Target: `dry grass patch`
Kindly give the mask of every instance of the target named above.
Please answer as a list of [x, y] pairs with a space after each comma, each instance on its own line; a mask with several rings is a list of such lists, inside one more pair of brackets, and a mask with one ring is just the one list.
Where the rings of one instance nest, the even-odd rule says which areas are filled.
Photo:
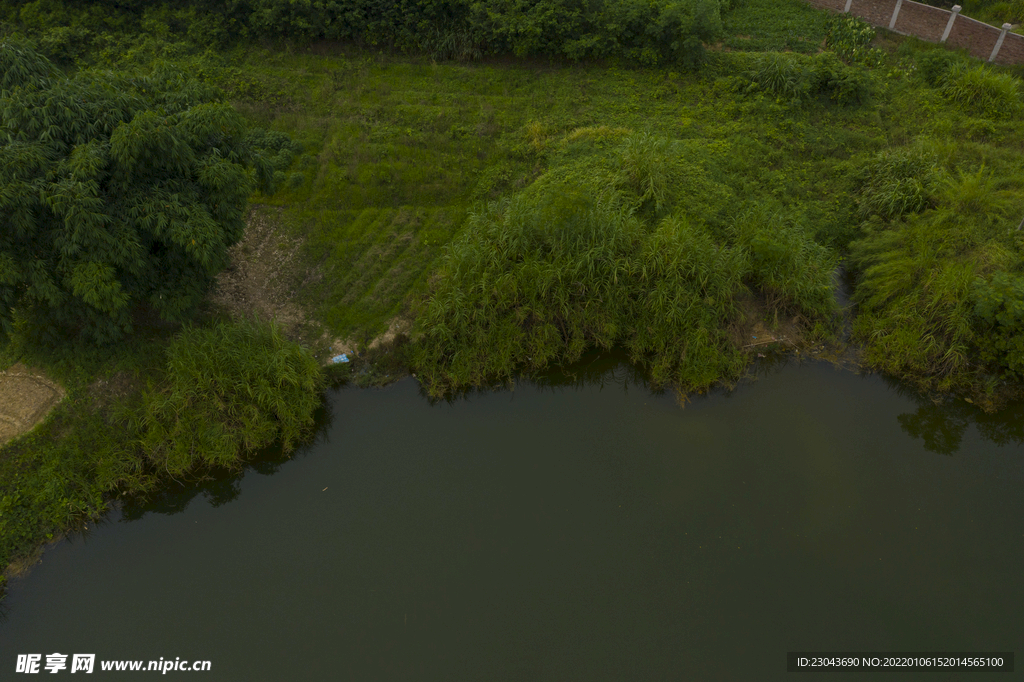
[[0, 373], [0, 445], [30, 430], [44, 418], [65, 396], [65, 390], [42, 372], [18, 363]]

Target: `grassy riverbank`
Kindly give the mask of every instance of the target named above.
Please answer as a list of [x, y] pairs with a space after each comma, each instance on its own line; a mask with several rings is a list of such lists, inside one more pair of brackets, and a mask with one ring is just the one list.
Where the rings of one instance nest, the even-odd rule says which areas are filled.
[[[398, 319], [414, 323], [393, 355], [376, 350], [380, 378], [413, 367], [435, 394], [570, 361], [588, 347], [622, 345], [660, 382], [693, 391], [739, 376], [752, 356], [751, 329], [795, 329], [811, 340], [833, 334], [835, 304], [828, 292], [833, 265], [845, 259], [855, 273], [855, 339], [864, 345], [866, 363], [931, 389], [958, 390], [990, 402], [1019, 384], [1021, 240], [1014, 228], [1024, 214], [1024, 139], [1020, 134], [1020, 70], [986, 67], [932, 45], [880, 32], [872, 44], [862, 25], [837, 23], [800, 0], [746, 0], [722, 15], [723, 31], [698, 70], [673, 65], [649, 69], [627, 61], [580, 62], [502, 57], [455, 63], [336, 43], [251, 43], [209, 53], [171, 32], [111, 37], [106, 47], [77, 54], [82, 63], [117, 69], [141, 68], [163, 58], [217, 88], [255, 124], [288, 134], [303, 146], [272, 196], [255, 195], [266, 230], [264, 244], [237, 257], [271, 261], [295, 251], [286, 273], [268, 268], [302, 323], [364, 349]], [[151, 485], [128, 453], [133, 433], [115, 426], [140, 413], [146, 381], [167, 389], [171, 380], [163, 358], [175, 331], [156, 325], [129, 344], [100, 352], [71, 346], [56, 354], [6, 346], [3, 364], [19, 358], [42, 367], [68, 388], [68, 397], [41, 428], [0, 450], [0, 498], [4, 499], [1, 564], [26, 555], [36, 544], [101, 512], [110, 494]], [[298, 336], [307, 347], [321, 342], [314, 333]]]

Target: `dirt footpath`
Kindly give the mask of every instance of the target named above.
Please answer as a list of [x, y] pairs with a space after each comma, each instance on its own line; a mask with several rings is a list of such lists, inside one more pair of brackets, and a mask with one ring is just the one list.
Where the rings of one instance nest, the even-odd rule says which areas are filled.
[[28, 431], [43, 419], [53, 407], [63, 399], [65, 392], [58, 384], [39, 372], [18, 363], [0, 373], [0, 445], [17, 436]]

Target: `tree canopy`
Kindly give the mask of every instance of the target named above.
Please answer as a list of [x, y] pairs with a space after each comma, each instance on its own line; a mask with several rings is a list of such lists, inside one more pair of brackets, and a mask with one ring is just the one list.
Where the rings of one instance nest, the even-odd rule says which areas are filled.
[[0, 331], [11, 334], [19, 317], [37, 328], [80, 334], [100, 343], [115, 341], [132, 331], [133, 311], [148, 304], [166, 321], [186, 320], [227, 260], [227, 249], [242, 237], [247, 199], [258, 185], [270, 189], [274, 170], [258, 151], [242, 117], [212, 91], [164, 63], [156, 65], [150, 72], [134, 76], [102, 71], [82, 71], [69, 78], [24, 43], [0, 42], [0, 266]]

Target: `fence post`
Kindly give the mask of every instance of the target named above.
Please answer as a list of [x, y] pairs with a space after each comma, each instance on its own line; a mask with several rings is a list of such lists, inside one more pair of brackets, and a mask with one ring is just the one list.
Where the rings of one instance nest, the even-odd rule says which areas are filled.
[[890, 22], [888, 27], [890, 31], [894, 29], [901, 6], [903, 0], [897, 0]]
[[849, 13], [852, 4], [852, 0], [846, 0], [846, 4], [844, 9], [844, 13]]
[[957, 16], [962, 9], [960, 5], [954, 5], [946, 27], [939, 43], [945, 43], [950, 33], [955, 20]]
[[997, 55], [1007, 33], [1013, 25], [1005, 22], [1002, 26], [1002, 30], [990, 56], [987, 62], [993, 62]]

